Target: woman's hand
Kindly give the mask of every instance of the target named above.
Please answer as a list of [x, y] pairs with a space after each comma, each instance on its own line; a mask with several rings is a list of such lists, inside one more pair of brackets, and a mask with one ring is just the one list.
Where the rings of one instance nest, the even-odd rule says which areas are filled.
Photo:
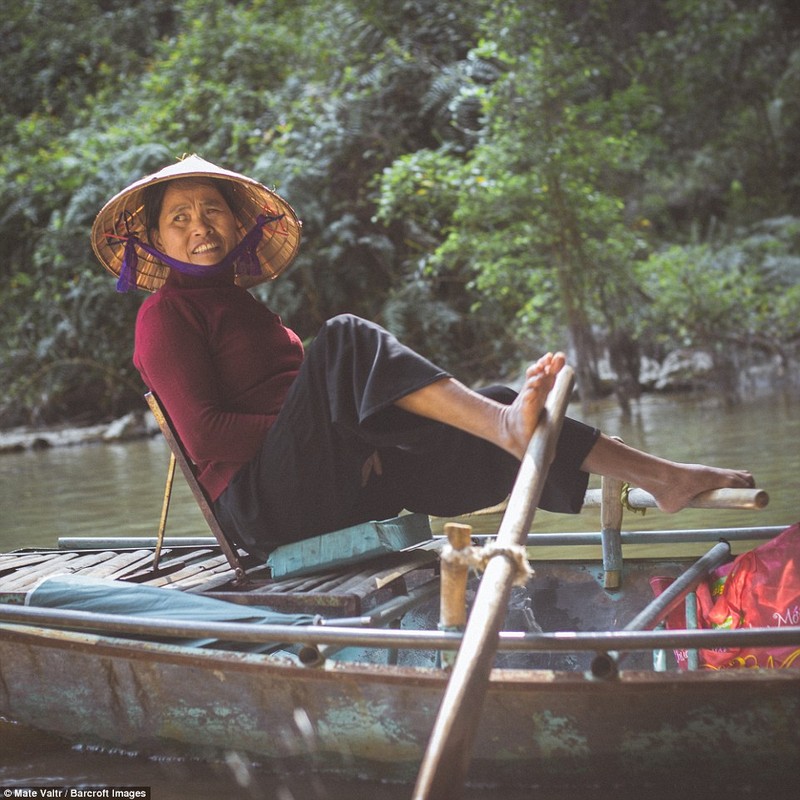
[[382, 476], [382, 466], [378, 451], [376, 450], [364, 463], [362, 467], [362, 487], [365, 487], [370, 477], [373, 473], [378, 476]]

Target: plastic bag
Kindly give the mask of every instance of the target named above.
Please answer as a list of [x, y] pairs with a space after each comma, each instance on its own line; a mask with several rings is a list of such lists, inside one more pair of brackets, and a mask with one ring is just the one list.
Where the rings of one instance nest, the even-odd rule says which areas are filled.
[[[713, 570], [697, 590], [699, 627], [709, 629], [767, 628], [800, 625], [800, 522], [786, 529], [772, 539], [737, 557], [730, 563]], [[800, 647], [746, 647], [731, 649], [701, 649], [698, 654], [700, 666], [710, 669], [722, 669], [736, 667], [765, 668], [800, 668]], [[686, 629], [685, 611], [680, 607], [669, 615], [666, 626], [671, 629]], [[665, 578], [653, 578], [651, 584], [656, 595], [665, 589]], [[686, 669], [686, 653], [678, 651], [676, 657], [680, 668]]]

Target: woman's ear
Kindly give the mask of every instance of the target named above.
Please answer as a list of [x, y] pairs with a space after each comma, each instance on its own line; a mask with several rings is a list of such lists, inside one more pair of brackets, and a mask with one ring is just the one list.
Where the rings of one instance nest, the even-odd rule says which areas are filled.
[[150, 244], [160, 250], [163, 250], [161, 239], [159, 232], [157, 228], [154, 228], [147, 231], [147, 238]]

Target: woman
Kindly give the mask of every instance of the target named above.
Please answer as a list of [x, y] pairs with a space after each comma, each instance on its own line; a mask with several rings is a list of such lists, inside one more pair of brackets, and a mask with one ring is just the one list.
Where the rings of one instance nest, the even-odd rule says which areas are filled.
[[[328, 321], [305, 355], [299, 338], [243, 287], [278, 276], [292, 260], [300, 243], [300, 222], [285, 200], [251, 179], [192, 156], [133, 184], [105, 204], [93, 227], [93, 248], [105, 267], [118, 276], [120, 291], [138, 287], [157, 291], [143, 302], [137, 319], [134, 360], [146, 384], [160, 397], [193, 461], [224, 529], [233, 541], [260, 557], [279, 544], [366, 521], [394, 516], [402, 509], [451, 517], [502, 501], [511, 489], [520, 461], [565, 356], [547, 354], [529, 367], [519, 395], [502, 386], [474, 392], [374, 324], [346, 314]], [[749, 472], [675, 463], [630, 448], [577, 421], [566, 418], [540, 504], [544, 509], [579, 512], [590, 472], [616, 477], [652, 492], [663, 511], [678, 511], [696, 494], [712, 488], [753, 486]]]

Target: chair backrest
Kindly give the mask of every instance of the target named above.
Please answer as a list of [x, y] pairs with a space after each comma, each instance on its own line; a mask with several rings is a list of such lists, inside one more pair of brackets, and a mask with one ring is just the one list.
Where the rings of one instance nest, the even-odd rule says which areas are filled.
[[223, 553], [236, 574], [237, 579], [244, 577], [244, 569], [238, 555], [236, 547], [229, 541], [217, 519], [207, 495], [197, 478], [196, 467], [187, 454], [184, 447], [169, 418], [154, 392], [147, 392], [145, 398], [174, 457], [181, 470], [198, 505], [208, 525], [218, 542]]

